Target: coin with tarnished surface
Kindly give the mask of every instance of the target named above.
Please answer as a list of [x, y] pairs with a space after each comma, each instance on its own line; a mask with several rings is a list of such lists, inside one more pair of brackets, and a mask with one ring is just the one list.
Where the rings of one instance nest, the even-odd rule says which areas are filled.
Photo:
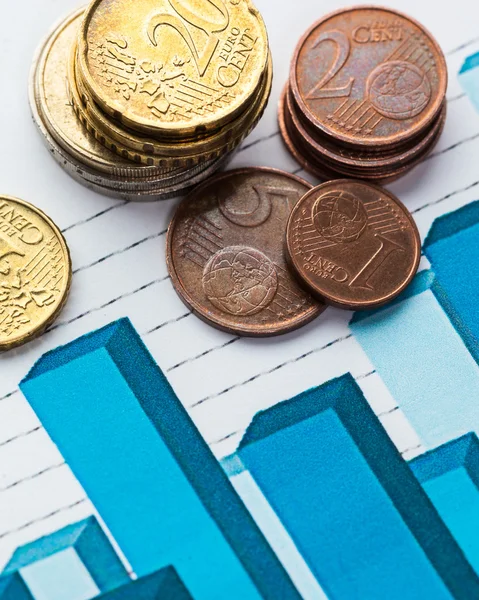
[[316, 296], [329, 304], [352, 310], [372, 309], [388, 303], [400, 294], [412, 280], [418, 269], [421, 253], [421, 244], [418, 230], [410, 213], [400, 201], [388, 191], [363, 182], [351, 180], [336, 180], [321, 185], [309, 191], [293, 209], [287, 228], [287, 254], [290, 264], [299, 277]]
[[289, 112], [295, 129], [311, 152], [332, 163], [347, 168], [357, 168], [366, 173], [372, 170], [386, 169], [405, 165], [430, 147], [433, 141], [437, 140], [445, 120], [447, 110], [445, 102], [439, 115], [419, 139], [402, 148], [398, 148], [393, 152], [368, 152], [348, 147], [335, 145], [325, 136], [321, 136], [315, 132], [311, 132], [302, 121], [298, 114], [290, 94], [285, 89], [285, 107]]
[[263, 114], [270, 96], [272, 83], [272, 60], [268, 61], [267, 69], [260, 85], [258, 96], [238, 118], [224, 126], [217, 134], [206, 137], [197, 136], [197, 140], [181, 142], [163, 142], [142, 136], [122, 127], [97, 107], [82, 85], [74, 66], [74, 55], [70, 63], [70, 82], [78, 83], [78, 91], [72, 86], [72, 101], [80, 119], [87, 128], [104, 146], [125, 158], [145, 165], [168, 166], [193, 166], [207, 160], [214, 160], [235, 149], [257, 124]]
[[59, 165], [80, 183], [97, 192], [114, 197], [134, 201], [144, 201], [165, 199], [174, 196], [199, 183], [206, 177], [225, 165], [230, 158], [229, 154], [191, 166], [154, 166], [142, 165], [114, 154], [95, 138], [76, 116], [71, 100], [75, 92], [75, 81], [70, 81], [67, 75], [72, 45], [76, 38], [84, 9], [74, 12], [56, 26], [39, 49], [32, 70], [29, 90], [31, 110], [36, 124], [46, 145]]
[[18, 346], [41, 334], [56, 318], [65, 304], [70, 288], [72, 272], [69, 252], [62, 234], [52, 221], [38, 209], [21, 200], [5, 196], [0, 196], [0, 351]]
[[171, 136], [183, 137], [217, 128], [230, 121], [245, 108], [254, 96], [266, 68], [269, 53], [267, 34], [262, 17], [248, 0], [93, 0], [86, 12], [79, 41], [79, 69], [86, 87], [103, 110], [132, 128], [158, 137]]
[[87, 132], [77, 118], [70, 101], [67, 77], [71, 47], [77, 36], [84, 10], [83, 8], [71, 14], [57, 26], [41, 48], [32, 70], [32, 82], [31, 99], [32, 109], [35, 104], [40, 117], [57, 143], [83, 164], [106, 174], [131, 179], [153, 177], [166, 174], [166, 170], [153, 167], [143, 167], [125, 159], [119, 158], [113, 154]]
[[313, 127], [341, 142], [355, 146], [393, 146], [413, 137], [430, 124], [439, 114], [444, 100], [447, 84], [447, 70], [444, 55], [434, 38], [416, 21], [396, 11], [379, 7], [366, 6], [340, 10], [323, 18], [308, 31], [299, 43], [293, 61], [291, 75], [291, 89], [300, 110]]
[[326, 308], [300, 287], [287, 265], [284, 250], [284, 239], [287, 221], [294, 206], [311, 187], [307, 182], [287, 173], [270, 169], [251, 168], [231, 171], [215, 177], [192, 192], [180, 205], [169, 228], [167, 239], [167, 264], [176, 290], [183, 301], [198, 316], [221, 330], [241, 335], [263, 337], [277, 335], [297, 329], [319, 315]]

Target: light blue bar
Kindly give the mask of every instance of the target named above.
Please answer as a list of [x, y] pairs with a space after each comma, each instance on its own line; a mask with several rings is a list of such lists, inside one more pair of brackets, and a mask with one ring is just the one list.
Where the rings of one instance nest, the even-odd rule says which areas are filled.
[[[62, 599], [70, 593], [74, 582], [76, 596], [79, 600], [90, 598], [97, 593], [111, 590], [131, 581], [126, 570], [94, 516], [69, 526], [17, 549], [4, 570], [5, 574], [19, 571], [24, 577], [36, 600], [51, 600]], [[72, 552], [77, 556], [75, 561]]]
[[297, 591], [166, 380], [129, 321], [125, 319], [45, 355], [21, 384], [21, 388], [42, 423], [91, 499], [137, 575], [141, 577], [172, 564], [195, 600], [254, 599], [300, 598]]
[[[424, 251], [430, 262], [438, 283], [444, 294], [444, 308], [448, 314], [453, 324], [476, 361], [479, 361], [479, 305], [477, 301], [477, 296], [479, 288], [479, 241], [479, 202], [473, 202], [454, 212], [437, 219], [433, 225], [424, 245]], [[476, 68], [476, 74], [479, 78], [479, 68]]]
[[391, 306], [371, 313], [357, 313], [351, 323], [351, 329], [401, 409], [428, 449], [434, 448], [471, 431], [479, 431], [479, 411], [476, 404], [479, 393], [479, 368], [459, 332], [458, 315], [448, 316], [447, 298], [430, 271], [419, 274], [407, 292]]
[[408, 466], [403, 460], [372, 411], [352, 376], [347, 375], [301, 395], [256, 416], [239, 447], [239, 457], [266, 497], [327, 595], [335, 599], [399, 600], [420, 599], [440, 600], [452, 598], [466, 600], [479, 597], [479, 580]]
[[462, 87], [468, 96], [478, 112], [479, 112], [479, 53], [467, 57], [458, 75], [459, 81]]
[[456, 539], [470, 563], [479, 574], [479, 440], [475, 434], [470, 434], [459, 439], [449, 443], [418, 458], [409, 463], [413, 471], [444, 521]]
[[193, 600], [193, 598], [183, 584], [175, 571], [171, 566], [153, 574], [142, 578], [111, 592], [99, 596], [94, 600]]
[[19, 573], [2, 576], [0, 578], [0, 600], [35, 600], [28, 589]]
[[98, 595], [100, 591], [83, 563], [73, 549], [71, 548], [56, 553], [51, 556], [23, 568], [20, 572], [23, 579], [33, 596], [37, 600], [84, 600], [90, 600]]

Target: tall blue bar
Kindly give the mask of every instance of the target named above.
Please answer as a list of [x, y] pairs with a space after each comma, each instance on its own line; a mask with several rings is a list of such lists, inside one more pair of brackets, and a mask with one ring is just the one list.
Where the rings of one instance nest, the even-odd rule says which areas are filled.
[[467, 600], [479, 597], [479, 580], [418, 482], [375, 416], [352, 376], [346, 375], [256, 416], [239, 447], [238, 454], [244, 468], [248, 470], [275, 511], [322, 587], [331, 598], [380, 600], [429, 599], [439, 600], [452, 598]]
[[463, 64], [459, 73], [459, 80], [462, 87], [468, 96], [475, 108], [479, 113], [479, 51], [471, 56], [467, 57]]
[[168, 567], [158, 572], [140, 579], [113, 591], [98, 596], [95, 600], [194, 600], [191, 596], [172, 567]]
[[16, 573], [17, 574], [2, 576], [0, 578], [0, 600], [35, 600], [29, 591], [20, 574]]
[[472, 566], [479, 574], [479, 440], [475, 434], [470, 434], [451, 442], [412, 461], [410, 466], [442, 518], [456, 539]]
[[67, 597], [71, 600], [89, 600], [95, 594], [112, 590], [130, 582], [130, 577], [94, 516], [80, 522], [70, 525], [58, 531], [19, 548], [14, 554], [2, 574], [19, 573], [35, 599], [63, 600]]
[[479, 431], [479, 412], [476, 407], [479, 394], [479, 367], [464, 340], [466, 334], [459, 315], [450, 304], [449, 295], [439, 283], [433, 271], [426, 271], [419, 274], [403, 295], [393, 304], [377, 311], [356, 313], [350, 324], [352, 331], [403, 412], [428, 449], [434, 448], [471, 431]]
[[142, 577], [172, 564], [195, 600], [254, 599], [299, 598], [299, 594], [163, 375], [129, 321], [124, 319], [43, 356], [21, 384], [21, 388], [40, 420], [91, 499], [138, 576]]
[[[479, 270], [477, 266], [479, 262], [479, 201], [467, 205], [460, 209], [437, 219], [432, 227], [424, 245], [424, 251], [431, 264], [437, 280], [445, 294], [446, 302], [444, 307], [467, 347], [477, 362], [479, 362], [479, 305], [477, 301], [477, 294], [479, 287]], [[476, 69], [476, 77], [479, 77], [479, 69]]]

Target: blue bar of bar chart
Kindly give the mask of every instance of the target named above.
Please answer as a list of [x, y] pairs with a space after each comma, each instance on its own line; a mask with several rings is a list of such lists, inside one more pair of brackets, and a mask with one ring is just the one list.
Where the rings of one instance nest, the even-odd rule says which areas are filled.
[[20, 574], [16, 573], [17, 574], [2, 576], [0, 578], [0, 600], [35, 600], [29, 591]]
[[169, 567], [162, 570], [156, 573], [142, 578], [111, 592], [106, 593], [94, 599], [97, 600], [193, 600], [193, 599], [173, 568]]
[[352, 331], [403, 412], [428, 449], [434, 448], [471, 431], [479, 431], [479, 412], [476, 407], [479, 394], [479, 368], [463, 339], [458, 321], [459, 315], [451, 310], [447, 295], [430, 270], [419, 274], [405, 293], [392, 305], [373, 312], [356, 313], [350, 324]]
[[410, 462], [410, 466], [442, 518], [456, 539], [472, 566], [479, 574], [479, 440], [475, 434], [470, 434], [453, 441]]
[[237, 450], [239, 458], [273, 508], [325, 592], [333, 599], [401, 600], [408, 599], [470, 599], [479, 597], [479, 580], [418, 482], [372, 411], [352, 376], [346, 375], [256, 416]]
[[468, 96], [475, 108], [479, 113], [479, 52], [466, 58], [459, 73], [459, 80], [462, 87]]
[[[424, 245], [424, 251], [430, 262], [438, 283], [443, 291], [445, 299], [444, 308], [475, 360], [479, 363], [479, 306], [477, 300], [477, 292], [479, 288], [479, 270], [476, 266], [479, 262], [479, 202], [473, 202], [458, 210], [437, 219], [432, 227]], [[477, 77], [479, 77], [479, 69], [476, 69]]]
[[175, 567], [181, 579], [195, 600], [254, 599], [299, 599], [299, 594], [158, 367], [129, 321], [124, 319], [45, 355], [36, 365], [21, 385], [21, 389], [47, 431], [87, 493], [137, 575], [142, 577], [170, 565]]
[[108, 539], [95, 518], [91, 517], [80, 522], [68, 526], [50, 535], [39, 539], [18, 549], [4, 569], [3, 574], [12, 574], [18, 572], [28, 587], [35, 600], [65, 600], [90, 600], [94, 595], [114, 589], [131, 581], [129, 576]]

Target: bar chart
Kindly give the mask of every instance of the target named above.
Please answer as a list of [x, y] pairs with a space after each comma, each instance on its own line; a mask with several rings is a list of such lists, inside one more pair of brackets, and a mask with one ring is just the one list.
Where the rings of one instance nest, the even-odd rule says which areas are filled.
[[299, 598], [296, 589], [179, 401], [129, 321], [124, 319], [44, 356], [21, 384], [21, 389], [92, 501], [137, 575], [143, 577], [171, 564], [196, 600], [222, 600], [226, 596], [243, 600], [263, 598]]

